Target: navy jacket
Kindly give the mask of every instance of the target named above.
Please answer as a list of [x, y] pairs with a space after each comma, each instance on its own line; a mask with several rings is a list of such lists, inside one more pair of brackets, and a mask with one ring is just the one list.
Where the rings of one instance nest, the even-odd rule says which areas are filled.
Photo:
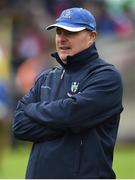
[[31, 152], [27, 169], [26, 178], [32, 179], [49, 179], [49, 178], [53, 179], [58, 178], [58, 179], [101, 178], [115, 178], [115, 174], [112, 169], [113, 152], [116, 139], [120, 116], [122, 109], [122, 84], [120, 75], [113, 65], [108, 64], [103, 60], [99, 58], [95, 45], [71, 57], [69, 55], [67, 65], [64, 65], [60, 59], [57, 53], [53, 54], [53, 55], [62, 66], [62, 68], [53, 68], [44, 72], [37, 80], [34, 86], [27, 95], [26, 95], [19, 101], [15, 112], [13, 124], [13, 130], [15, 137], [19, 139], [33, 142], [33, 146]]

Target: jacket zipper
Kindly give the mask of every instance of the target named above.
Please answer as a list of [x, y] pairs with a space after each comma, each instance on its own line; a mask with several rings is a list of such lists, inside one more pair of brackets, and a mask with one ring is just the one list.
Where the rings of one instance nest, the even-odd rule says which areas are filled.
[[63, 69], [61, 74], [60, 77], [60, 81], [57, 87], [57, 90], [55, 95], [56, 99], [54, 100], [57, 100], [59, 96], [60, 89], [62, 84], [62, 81], [64, 77], [65, 71], [65, 69]]
[[82, 159], [82, 155], [83, 145], [83, 139], [81, 137], [80, 146], [80, 151], [79, 164], [79, 173], [80, 171]]
[[63, 69], [61, 76], [61, 81], [63, 78], [65, 73], [65, 69]]
[[78, 166], [77, 164], [77, 169], [76, 173], [79, 173], [81, 168], [82, 159], [82, 155], [83, 145], [83, 139], [81, 138], [79, 146], [79, 151], [78, 162], [77, 160], [78, 164], [77, 162]]

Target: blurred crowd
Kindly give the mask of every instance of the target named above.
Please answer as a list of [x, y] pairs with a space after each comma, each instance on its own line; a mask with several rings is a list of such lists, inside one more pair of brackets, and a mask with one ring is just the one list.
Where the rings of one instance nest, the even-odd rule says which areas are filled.
[[[134, 38], [135, 32], [135, 6], [134, 0], [123, 0], [123, 3], [119, 4], [112, 0], [37, 0], [1, 0], [0, 3], [0, 146], [3, 146], [5, 143], [7, 128], [11, 126], [12, 114], [16, 106], [17, 100], [23, 95], [27, 93], [32, 86], [34, 82], [36, 77], [45, 69], [49, 68], [55, 64], [51, 59], [50, 52], [55, 50], [55, 45], [53, 39], [53, 33], [49, 34], [45, 31], [45, 27], [54, 21], [54, 20], [60, 13], [63, 9], [73, 7], [83, 7], [91, 11], [96, 17], [97, 25], [98, 38], [111, 37], [114, 39], [118, 39], [121, 41]], [[11, 143], [14, 148], [16, 144], [13, 138], [11, 138]], [[8, 131], [12, 137], [12, 133], [9, 129]]]

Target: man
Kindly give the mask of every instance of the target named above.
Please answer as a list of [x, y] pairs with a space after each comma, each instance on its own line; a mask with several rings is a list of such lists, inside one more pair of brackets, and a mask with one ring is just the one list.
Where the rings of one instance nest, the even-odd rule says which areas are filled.
[[22, 98], [18, 103], [14, 118], [13, 127], [14, 135], [21, 140], [32, 141], [33, 145], [27, 169], [26, 178], [31, 179], [49, 178], [53, 179], [58, 178], [58, 179], [89, 178], [106, 178], [108, 179], [115, 178], [115, 174], [112, 169], [113, 151], [116, 139], [119, 121], [122, 110], [122, 85], [120, 75], [113, 65], [108, 64], [104, 60], [100, 59], [95, 46], [96, 32], [96, 23], [92, 14], [86, 10], [81, 8], [72, 8], [63, 11], [59, 18], [57, 19], [55, 24], [47, 27], [47, 31], [53, 28], [56, 28], [56, 46], [57, 52], [51, 55], [61, 64], [62, 68], [53, 68], [44, 72], [37, 80], [34, 86], [27, 95]]

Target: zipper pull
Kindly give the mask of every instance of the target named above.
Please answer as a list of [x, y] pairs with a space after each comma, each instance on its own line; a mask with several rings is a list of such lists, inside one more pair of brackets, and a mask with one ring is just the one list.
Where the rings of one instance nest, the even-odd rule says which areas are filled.
[[81, 147], [83, 143], [83, 140], [81, 138], [80, 145]]
[[65, 71], [65, 70], [64, 68], [61, 75], [61, 79], [63, 79]]

